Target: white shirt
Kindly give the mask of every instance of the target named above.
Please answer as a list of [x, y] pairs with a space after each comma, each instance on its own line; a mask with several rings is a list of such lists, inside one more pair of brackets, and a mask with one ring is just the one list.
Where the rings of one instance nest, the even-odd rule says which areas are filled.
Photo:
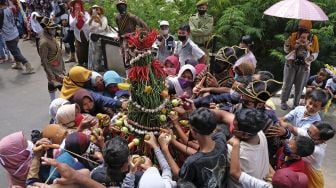
[[249, 62], [253, 64], [254, 68], [256, 68], [257, 61], [254, 55], [250, 50], [248, 53], [238, 59], [235, 63], [233, 67], [234, 68], [235, 68], [244, 62]]
[[259, 179], [251, 176], [247, 174], [244, 172], [242, 172], [239, 178], [239, 183], [241, 183], [243, 188], [271, 188], [273, 187], [272, 184], [269, 183]]
[[180, 66], [183, 67], [181, 66], [185, 65], [185, 61], [189, 59], [192, 59], [197, 61], [202, 58], [205, 54], [192, 40], [188, 39], [186, 43], [183, 45], [181, 41], [178, 42], [176, 47], [175, 50], [174, 54], [178, 55], [179, 57]]
[[92, 21], [90, 26], [89, 26], [91, 34], [92, 33], [102, 33], [106, 31], [108, 24], [107, 18], [105, 16], [101, 16], [100, 19], [102, 23], [102, 25], [99, 25], [101, 24], [97, 22], [93, 20]]
[[[246, 173], [258, 179], [262, 179], [266, 177], [269, 171], [269, 159], [267, 143], [266, 137], [262, 131], [261, 130], [258, 134], [260, 140], [260, 144], [256, 145], [252, 145], [247, 143], [243, 141], [241, 141], [240, 146], [240, 158], [241, 170]], [[229, 187], [241, 187], [241, 185], [237, 185], [231, 178], [229, 181]], [[231, 159], [232, 146], [228, 144], [228, 158]]]
[[[322, 164], [325, 157], [325, 155], [327, 144], [323, 143], [325, 144], [321, 144], [315, 145], [315, 148], [313, 154], [309, 156], [303, 158], [304, 161], [308, 163], [316, 170], [321, 170]], [[303, 128], [297, 128], [298, 135], [302, 136], [306, 136], [309, 137], [308, 132], [307, 134], [307, 129]]]
[[331, 78], [327, 80], [326, 87], [330, 87], [332, 91], [332, 92], [336, 92], [336, 84], [334, 81], [333, 83], [333, 78]]
[[36, 12], [33, 12], [31, 15], [30, 25], [31, 25], [32, 30], [36, 33], [38, 38], [39, 38], [42, 33], [43, 33], [43, 29], [39, 22], [35, 19], [37, 18], [34, 19], [34, 17], [40, 15]]
[[89, 19], [90, 21], [90, 16], [88, 12], [85, 12], [84, 21], [85, 22], [81, 30], [80, 30], [76, 27], [77, 21], [77, 19], [70, 14], [69, 17], [69, 24], [71, 28], [72, 29], [74, 30], [74, 34], [76, 39], [77, 40], [81, 42], [80, 33], [82, 31], [83, 31], [85, 35], [87, 40], [89, 40], [89, 31], [90, 33], [88, 23]]

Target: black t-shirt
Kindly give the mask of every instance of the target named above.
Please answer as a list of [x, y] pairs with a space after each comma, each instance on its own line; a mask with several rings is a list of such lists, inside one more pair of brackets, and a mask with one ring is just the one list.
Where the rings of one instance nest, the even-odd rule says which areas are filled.
[[196, 187], [200, 188], [204, 187], [205, 188], [211, 187], [212, 188], [221, 188], [226, 187], [228, 170], [227, 151], [226, 140], [225, 136], [222, 132], [218, 132], [213, 135], [214, 142], [216, 142], [214, 150], [208, 153], [198, 152], [188, 157], [182, 166], [179, 173], [179, 177], [186, 181], [189, 181], [195, 184]]

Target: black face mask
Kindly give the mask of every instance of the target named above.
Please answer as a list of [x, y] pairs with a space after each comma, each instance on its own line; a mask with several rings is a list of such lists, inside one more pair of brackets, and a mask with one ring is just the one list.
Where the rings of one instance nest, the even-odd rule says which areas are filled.
[[127, 6], [124, 4], [119, 4], [118, 6], [117, 4], [117, 9], [120, 14], [125, 14], [127, 10]]
[[207, 11], [206, 10], [198, 9], [199, 16], [200, 15], [204, 15]]
[[186, 41], [187, 40], [187, 36], [183, 35], [178, 35], [178, 39], [182, 42]]

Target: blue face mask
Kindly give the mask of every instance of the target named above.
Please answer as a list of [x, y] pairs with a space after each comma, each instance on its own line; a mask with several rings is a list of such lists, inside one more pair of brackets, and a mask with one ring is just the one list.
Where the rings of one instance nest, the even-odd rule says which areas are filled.
[[178, 81], [182, 89], [187, 89], [185, 88], [192, 87], [193, 86], [193, 82], [186, 80], [182, 78], [178, 78]]

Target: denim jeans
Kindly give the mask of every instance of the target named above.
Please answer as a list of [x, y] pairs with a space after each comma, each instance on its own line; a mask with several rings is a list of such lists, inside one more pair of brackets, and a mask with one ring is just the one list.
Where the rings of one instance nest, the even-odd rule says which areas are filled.
[[1, 33], [0, 34], [0, 58], [4, 58], [6, 54], [9, 58], [10, 53], [7, 48], [4, 40]]
[[20, 63], [24, 64], [28, 63], [27, 59], [23, 56], [18, 46], [19, 38], [19, 37], [16, 38], [10, 41], [6, 41], [6, 43], [7, 47], [13, 56], [16, 62], [22, 62]]

